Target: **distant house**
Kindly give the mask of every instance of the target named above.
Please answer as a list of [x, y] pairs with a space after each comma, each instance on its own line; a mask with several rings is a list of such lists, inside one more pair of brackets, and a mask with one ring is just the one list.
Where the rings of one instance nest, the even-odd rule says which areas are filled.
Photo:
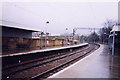
[[64, 46], [65, 40], [63, 36], [46, 36], [48, 37], [44, 36], [40, 36], [42, 37], [33, 37], [33, 40], [36, 40], [36, 43], [34, 44], [41, 46], [39, 47], [44, 48], [45, 46], [45, 37], [46, 39], [46, 47], [55, 47], [60, 46]]
[[60, 36], [48, 36], [47, 41], [48, 39], [48, 44], [46, 45], [51, 46], [64, 46], [64, 40], [65, 42], [64, 37]]
[[74, 35], [74, 40], [73, 39], [73, 34], [70, 34], [68, 37], [68, 42], [71, 44], [73, 44], [74, 41], [74, 43], [75, 44], [79, 44], [80, 43], [79, 39], [79, 35]]

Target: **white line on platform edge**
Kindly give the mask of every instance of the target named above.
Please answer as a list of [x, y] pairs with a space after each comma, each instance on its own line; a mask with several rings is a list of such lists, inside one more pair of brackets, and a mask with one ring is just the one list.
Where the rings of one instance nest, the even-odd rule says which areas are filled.
[[74, 66], [85, 59], [91, 56], [95, 53], [100, 49], [101, 45], [100, 45], [99, 49], [95, 51], [91, 54], [87, 56], [73, 64], [62, 70], [48, 77], [49, 78], [53, 78], [66, 70]]

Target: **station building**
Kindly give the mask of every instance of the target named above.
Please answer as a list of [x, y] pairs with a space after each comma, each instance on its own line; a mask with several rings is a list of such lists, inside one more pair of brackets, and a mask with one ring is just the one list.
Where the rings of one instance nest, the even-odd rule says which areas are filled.
[[36, 40], [33, 40], [32, 37], [32, 32], [37, 32], [34, 30], [32, 30], [19, 28], [7, 26], [3, 26], [2, 24], [1, 28], [2, 26], [2, 53], [5, 54], [10, 53], [14, 53], [24, 51], [33, 50], [35, 48], [40, 47], [34, 43], [36, 43]]
[[[24, 52], [33, 50], [40, 49], [41, 46], [44, 50], [45, 46], [45, 38], [46, 36], [38, 37], [34, 37], [31, 35], [35, 32], [37, 33], [41, 31], [38, 31], [30, 29], [21, 28], [17, 27], [5, 26], [2, 25], [1, 27], [2, 33], [2, 43], [1, 41], [2, 45], [2, 55], [4, 55], [16, 53]], [[47, 36], [46, 40], [47, 41], [47, 45], [46, 47], [48, 48], [64, 46], [64, 37], [60, 36]]]
[[109, 38], [108, 45], [109, 43], [109, 48], [112, 54], [114, 55], [115, 54], [119, 54], [120, 50], [120, 26], [119, 25], [115, 26], [117, 25], [113, 26], [113, 27], [110, 33]]

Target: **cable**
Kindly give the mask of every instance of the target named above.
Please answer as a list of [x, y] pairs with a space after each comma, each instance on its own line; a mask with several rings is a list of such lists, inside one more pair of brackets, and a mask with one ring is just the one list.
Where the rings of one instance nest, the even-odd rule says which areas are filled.
[[39, 18], [41, 17], [37, 14], [33, 13], [33, 12], [22, 7], [17, 5], [18, 4], [10, 3], [15, 7], [21, 9], [21, 10], [33, 15], [34, 17], [35, 15], [38, 19], [39, 16]]

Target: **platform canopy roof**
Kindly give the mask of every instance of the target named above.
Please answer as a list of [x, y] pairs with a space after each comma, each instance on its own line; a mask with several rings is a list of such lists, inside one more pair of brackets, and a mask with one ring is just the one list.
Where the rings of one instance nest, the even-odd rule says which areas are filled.
[[34, 32], [40, 32], [40, 30], [33, 29], [25, 26], [25, 25], [15, 23], [11, 23], [6, 21], [0, 21], [0, 26], [4, 26], [2, 27], [6, 26], [5, 27], [13, 28], [26, 30]]
[[[33, 16], [32, 18], [32, 14], [31, 16], [29, 11], [29, 13], [27, 12], [17, 5], [15, 4], [17, 3], [11, 2], [5, 2], [3, 3], [2, 4], [2, 10], [0, 7], [0, 9], [2, 12], [2, 17], [0, 17], [0, 26], [4, 26], [14, 28], [22, 29], [31, 31], [36, 32], [36, 31], [40, 31], [42, 30], [38, 27], [37, 29], [36, 27], [36, 22], [34, 18]], [[33, 25], [32, 22], [35, 22]]]
[[111, 32], [116, 31], [120, 31], [120, 26], [116, 25], [115, 26], [114, 25], [111, 31]]

